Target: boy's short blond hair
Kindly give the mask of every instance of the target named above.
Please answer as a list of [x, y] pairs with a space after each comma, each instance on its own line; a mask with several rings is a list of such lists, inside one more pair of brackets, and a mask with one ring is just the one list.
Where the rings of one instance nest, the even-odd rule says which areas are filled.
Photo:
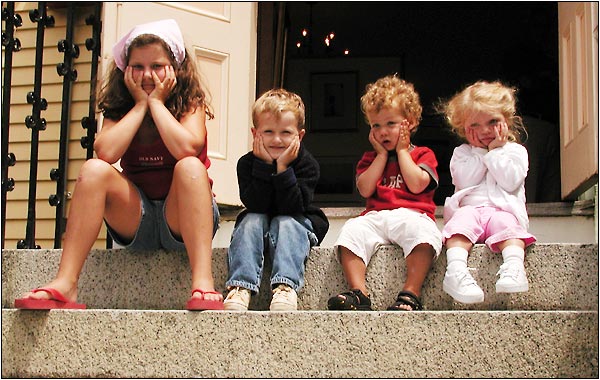
[[305, 107], [303, 102], [299, 95], [281, 88], [278, 89], [273, 89], [266, 92], [254, 102], [252, 113], [253, 124], [255, 128], [258, 128], [258, 116], [264, 112], [275, 114], [279, 119], [282, 113], [289, 111], [292, 112], [296, 119], [298, 126], [298, 130], [304, 129], [305, 119]]
[[397, 110], [409, 121], [410, 125], [417, 126], [421, 120], [422, 108], [419, 97], [412, 84], [401, 79], [394, 75], [390, 75], [379, 79], [374, 83], [367, 85], [366, 92], [361, 98], [361, 109], [365, 116], [371, 112], [378, 112], [385, 108], [390, 109]]

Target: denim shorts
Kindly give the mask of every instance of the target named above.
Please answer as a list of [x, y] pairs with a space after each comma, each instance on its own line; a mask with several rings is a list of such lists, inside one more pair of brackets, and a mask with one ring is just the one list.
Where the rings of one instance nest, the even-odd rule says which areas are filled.
[[[141, 220], [135, 235], [133, 239], [128, 243], [124, 242], [124, 239], [105, 222], [108, 231], [115, 243], [127, 249], [134, 250], [154, 250], [163, 249], [169, 251], [185, 251], [185, 246], [183, 241], [175, 237], [170, 230], [165, 217], [165, 200], [151, 200], [137, 188], [140, 197], [142, 213]], [[212, 198], [213, 220], [213, 238], [219, 226], [219, 221], [220, 215], [217, 203], [214, 197]]]

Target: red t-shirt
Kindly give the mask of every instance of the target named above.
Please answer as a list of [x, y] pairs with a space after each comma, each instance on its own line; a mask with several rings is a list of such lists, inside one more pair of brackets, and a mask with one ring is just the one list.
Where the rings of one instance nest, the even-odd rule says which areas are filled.
[[[378, 181], [375, 192], [366, 200], [366, 209], [360, 214], [363, 215], [370, 211], [390, 210], [400, 208], [407, 208], [416, 210], [427, 214], [431, 219], [435, 220], [435, 204], [433, 200], [435, 189], [438, 187], [437, 162], [434, 152], [430, 149], [426, 147], [414, 147], [409, 151], [414, 162], [420, 167], [429, 173], [431, 177], [431, 183], [424, 191], [418, 194], [412, 193], [406, 185], [401, 174], [396, 154], [390, 155], [382, 176]], [[370, 151], [365, 153], [359, 162], [356, 170], [357, 176], [366, 171], [376, 157], [376, 152]]]
[[[120, 164], [123, 170], [124, 175], [143, 191], [148, 198], [154, 200], [160, 200], [165, 199], [169, 191], [172, 180], [174, 167], [177, 161], [171, 154], [160, 137], [152, 144], [140, 144], [133, 141], [121, 159]], [[206, 141], [204, 147], [198, 157], [203, 163], [207, 169], [210, 167], [210, 160], [207, 155]], [[210, 182], [212, 187], [212, 178]]]

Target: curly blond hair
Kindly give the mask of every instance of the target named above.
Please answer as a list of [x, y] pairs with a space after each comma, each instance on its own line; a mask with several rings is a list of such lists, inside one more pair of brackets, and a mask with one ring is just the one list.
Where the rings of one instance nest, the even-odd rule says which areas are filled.
[[466, 140], [465, 131], [465, 125], [469, 116], [474, 113], [481, 112], [493, 114], [501, 114], [504, 118], [508, 126], [509, 141], [520, 142], [521, 132], [526, 133], [521, 117], [516, 115], [516, 97], [517, 89], [512, 87], [507, 86], [498, 81], [493, 82], [479, 81], [470, 85], [460, 92], [455, 95], [448, 101], [444, 102], [437, 106], [437, 110], [445, 116], [446, 121], [454, 133]]
[[365, 94], [361, 98], [361, 108], [364, 115], [371, 112], [378, 112], [385, 108], [397, 110], [407, 119], [411, 126], [415, 126], [414, 131], [421, 120], [422, 108], [418, 94], [411, 83], [399, 78], [395, 75], [389, 75], [379, 79], [375, 82], [367, 85]]
[[275, 114], [279, 119], [282, 113], [289, 111], [292, 112], [297, 122], [298, 130], [304, 129], [305, 119], [305, 106], [300, 96], [294, 93], [281, 88], [277, 89], [272, 89], [266, 92], [260, 97], [256, 101], [253, 106], [252, 113], [253, 125], [258, 129], [258, 116], [264, 112]]

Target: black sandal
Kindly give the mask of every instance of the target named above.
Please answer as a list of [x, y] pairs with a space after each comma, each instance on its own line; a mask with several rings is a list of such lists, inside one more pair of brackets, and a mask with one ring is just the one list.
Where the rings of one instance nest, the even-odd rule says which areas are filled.
[[332, 297], [328, 301], [328, 310], [351, 310], [368, 311], [372, 311], [371, 305], [371, 301], [369, 297], [364, 295], [360, 290], [356, 289], [351, 289], [350, 291], [344, 292]]
[[423, 306], [420, 300], [416, 295], [411, 292], [407, 291], [401, 291], [398, 295], [395, 303], [386, 309], [389, 311], [411, 311], [400, 307], [405, 305], [411, 307], [413, 311], [419, 310], [423, 310]]

